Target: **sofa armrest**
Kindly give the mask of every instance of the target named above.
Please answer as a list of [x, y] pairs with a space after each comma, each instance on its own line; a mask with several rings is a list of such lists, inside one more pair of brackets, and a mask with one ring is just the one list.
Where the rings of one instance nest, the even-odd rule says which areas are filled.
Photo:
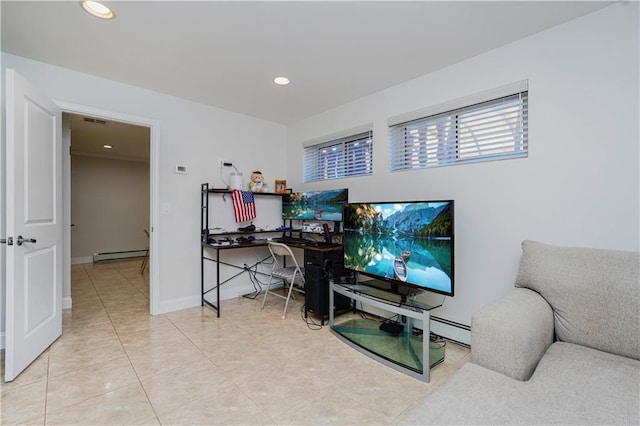
[[515, 288], [496, 302], [483, 308], [473, 315], [471, 326], [471, 345], [472, 361], [475, 363], [521, 381], [529, 380], [541, 358], [554, 339], [554, 327], [553, 312], [550, 306], [542, 296], [535, 292], [525, 288]]

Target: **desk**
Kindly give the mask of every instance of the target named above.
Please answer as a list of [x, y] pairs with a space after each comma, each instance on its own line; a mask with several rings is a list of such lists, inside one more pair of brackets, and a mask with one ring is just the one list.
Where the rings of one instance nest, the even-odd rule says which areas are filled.
[[[329, 278], [338, 281], [343, 274], [343, 247], [340, 245], [326, 246], [295, 243], [285, 243], [290, 247], [304, 250], [305, 288], [305, 318], [311, 311], [322, 319], [320, 324], [324, 325], [324, 318], [329, 316]], [[252, 242], [222, 245], [218, 244], [203, 244], [203, 259], [216, 263], [216, 281], [213, 287], [205, 289], [204, 276], [204, 266], [202, 266], [201, 277], [201, 306], [206, 304], [216, 310], [219, 318], [220, 312], [220, 301], [219, 297], [220, 286], [271, 258], [270, 254], [246, 268], [242, 265], [234, 264], [220, 260], [220, 251], [268, 246], [268, 240], [256, 240]], [[220, 282], [220, 264], [237, 269], [239, 272]], [[349, 309], [350, 300], [345, 297], [337, 297], [335, 301], [335, 310]], [[214, 290], [216, 291], [216, 304], [205, 299], [206, 294]], [[204, 248], [216, 250], [215, 258], [204, 256]], [[269, 276], [268, 273], [256, 271], [260, 275]], [[332, 269], [333, 273], [324, 273]]]
[[[220, 252], [227, 250], [250, 248], [263, 246], [267, 246], [268, 242], [265, 240], [258, 240], [250, 243], [222, 244], [214, 244], [202, 243], [201, 254], [201, 306], [207, 305], [214, 309], [217, 313], [217, 317], [220, 317], [220, 286], [240, 275], [246, 272], [258, 265], [271, 258], [270, 254], [245, 268], [244, 263], [242, 266], [226, 262], [220, 261]], [[206, 260], [216, 263], [216, 280], [215, 285], [205, 290], [205, 274], [204, 261]], [[221, 282], [220, 279], [220, 265], [222, 264], [236, 269], [240, 271]], [[204, 297], [214, 289], [216, 292], [216, 300], [215, 304]], [[211, 249], [216, 251], [215, 258], [205, 256], [205, 249]], [[269, 275], [256, 270], [256, 274]]]

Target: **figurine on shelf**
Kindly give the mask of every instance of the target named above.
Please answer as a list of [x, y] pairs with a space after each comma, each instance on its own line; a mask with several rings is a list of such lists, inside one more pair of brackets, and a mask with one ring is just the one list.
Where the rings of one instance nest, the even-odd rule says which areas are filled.
[[253, 192], [267, 192], [267, 185], [261, 172], [262, 171], [253, 171], [251, 175], [250, 181], [248, 184], [248, 189]]

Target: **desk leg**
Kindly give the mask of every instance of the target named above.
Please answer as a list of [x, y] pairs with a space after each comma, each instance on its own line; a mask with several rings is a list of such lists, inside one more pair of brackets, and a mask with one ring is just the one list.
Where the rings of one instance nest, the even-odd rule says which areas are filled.
[[218, 248], [216, 251], [216, 272], [217, 282], [216, 291], [217, 307], [216, 312], [217, 310], [217, 316], [219, 319], [220, 315], [220, 251]]

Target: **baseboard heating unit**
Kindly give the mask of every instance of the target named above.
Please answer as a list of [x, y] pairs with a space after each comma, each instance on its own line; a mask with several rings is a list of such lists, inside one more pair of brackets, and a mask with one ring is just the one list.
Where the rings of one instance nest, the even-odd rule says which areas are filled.
[[119, 251], [114, 252], [94, 253], [93, 256], [93, 262], [96, 263], [104, 261], [116, 260], [134, 258], [143, 257], [146, 255], [147, 249], [141, 250]]

